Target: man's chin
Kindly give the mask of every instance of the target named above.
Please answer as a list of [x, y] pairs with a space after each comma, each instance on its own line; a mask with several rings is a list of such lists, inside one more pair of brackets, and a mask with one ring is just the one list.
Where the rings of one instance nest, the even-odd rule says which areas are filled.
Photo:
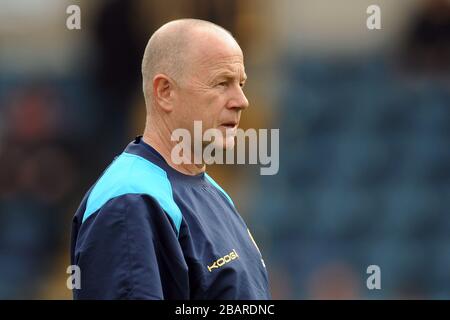
[[234, 136], [232, 137], [227, 137], [224, 142], [223, 145], [223, 149], [226, 150], [230, 150], [234, 149], [235, 145], [235, 138]]
[[235, 138], [234, 136], [232, 137], [228, 137], [216, 140], [212, 142], [207, 143], [203, 146], [205, 147], [209, 145], [211, 149], [211, 147], [217, 150], [224, 150], [222, 151], [230, 150], [234, 149], [235, 145]]

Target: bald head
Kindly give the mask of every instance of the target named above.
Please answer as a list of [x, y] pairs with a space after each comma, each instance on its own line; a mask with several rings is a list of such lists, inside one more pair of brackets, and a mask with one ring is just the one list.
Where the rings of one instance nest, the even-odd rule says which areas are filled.
[[[189, 137], [180, 142], [189, 150], [198, 154], [199, 150], [193, 148], [198, 142], [203, 146], [206, 142], [198, 138], [198, 129], [205, 133], [215, 132], [213, 144], [219, 149], [232, 148], [242, 112], [249, 104], [243, 90], [247, 77], [245, 70], [243, 53], [239, 45], [228, 31], [210, 22], [191, 19], [184, 19], [170, 22], [164, 25], [154, 33], [150, 39], [145, 51], [142, 65], [143, 87], [147, 110], [144, 139], [162, 153], [169, 162], [177, 145], [176, 141], [181, 128], [184, 137], [188, 133]], [[197, 172], [199, 168], [196, 167], [193, 172]], [[196, 140], [192, 143], [191, 136]], [[202, 128], [197, 128], [200, 122]]]
[[183, 81], [186, 70], [192, 63], [195, 58], [195, 48], [199, 46], [200, 42], [205, 40], [205, 35], [212, 35], [216, 37], [230, 41], [236, 42], [230, 33], [225, 29], [213, 23], [207, 21], [194, 19], [181, 19], [166, 23], [153, 34], [148, 43], [145, 50], [142, 63], [143, 89], [147, 107], [152, 104], [151, 93], [152, 93], [151, 86], [153, 78], [158, 74], [164, 74], [172, 78], [177, 81]]

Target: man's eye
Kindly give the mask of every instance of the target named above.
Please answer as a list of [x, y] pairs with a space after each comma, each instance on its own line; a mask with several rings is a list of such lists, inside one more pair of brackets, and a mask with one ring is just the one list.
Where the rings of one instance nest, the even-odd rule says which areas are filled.
[[217, 84], [219, 86], [226, 86], [227, 84], [227, 82], [225, 81], [223, 81]]

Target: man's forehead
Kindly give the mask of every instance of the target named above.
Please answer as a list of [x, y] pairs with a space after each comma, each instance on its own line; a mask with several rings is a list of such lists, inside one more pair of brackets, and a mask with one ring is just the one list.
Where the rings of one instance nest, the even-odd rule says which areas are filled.
[[199, 72], [206, 73], [210, 76], [222, 75], [229, 76], [237, 76], [245, 77], [245, 69], [244, 64], [243, 57], [241, 53], [230, 54], [218, 53], [205, 52], [199, 55], [195, 64], [197, 65]]
[[204, 55], [203, 59], [199, 59], [199, 64], [206, 68], [210, 70], [222, 70], [226, 71], [235, 72], [240, 70], [244, 68], [243, 56], [239, 55], [227, 55], [229, 56], [221, 55], [223, 56], [208, 57]]
[[225, 78], [236, 78], [240, 81], [244, 80], [247, 78], [242, 60], [235, 60], [229, 59], [228, 61], [220, 62], [216, 61], [215, 63], [207, 64], [203, 65], [200, 69], [200, 73], [204, 76], [205, 80], [213, 81], [214, 79]]
[[209, 71], [211, 77], [236, 77], [246, 79], [247, 77], [245, 73], [245, 69], [243, 64], [238, 62], [234, 63], [232, 63], [221, 65], [215, 66], [210, 68]]
[[242, 62], [243, 58], [243, 54], [241, 49], [235, 39], [230, 35], [223, 32], [199, 32], [194, 35], [191, 43], [192, 53], [197, 57], [194, 57], [206, 63], [210, 60], [220, 60], [218, 61], [227, 60], [238, 61]]

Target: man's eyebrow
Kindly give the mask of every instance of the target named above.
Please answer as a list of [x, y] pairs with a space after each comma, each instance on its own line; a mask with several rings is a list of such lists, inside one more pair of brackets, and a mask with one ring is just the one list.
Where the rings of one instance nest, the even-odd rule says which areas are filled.
[[[216, 74], [214, 78], [219, 78], [223, 77], [230, 78], [235, 78], [239, 75], [237, 73], [229, 71], [223, 71]], [[240, 77], [240, 81], [246, 81], [247, 79], [247, 75], [245, 73]]]

